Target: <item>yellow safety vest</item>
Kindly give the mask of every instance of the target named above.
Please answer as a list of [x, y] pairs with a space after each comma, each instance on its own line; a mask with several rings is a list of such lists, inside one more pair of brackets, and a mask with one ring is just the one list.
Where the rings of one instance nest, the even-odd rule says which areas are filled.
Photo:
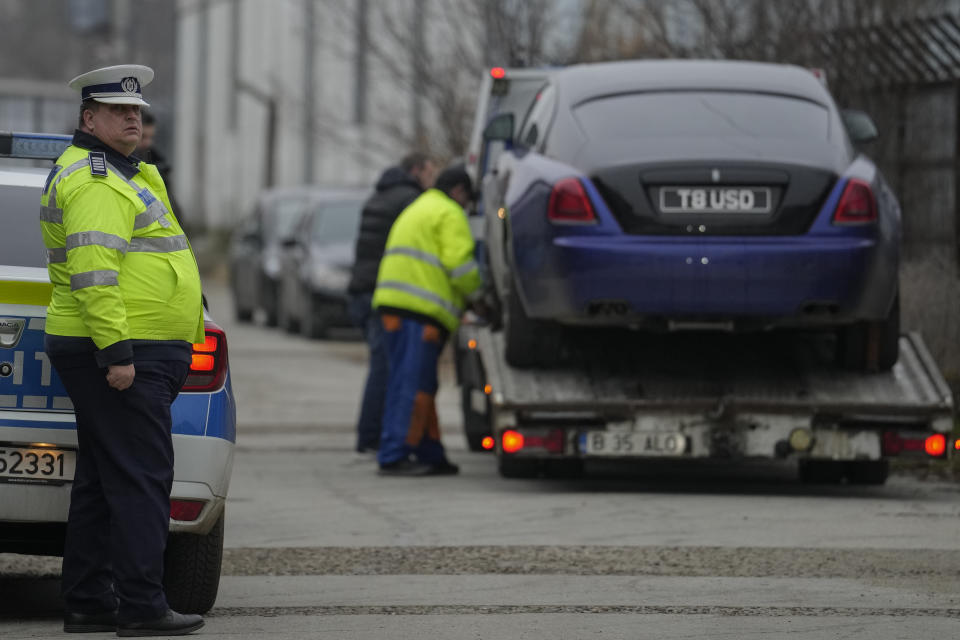
[[377, 283], [372, 303], [375, 308], [384, 306], [412, 311], [432, 318], [452, 332], [457, 328], [467, 298], [480, 287], [481, 281], [477, 265], [474, 259], [474, 243], [466, 217], [461, 206], [440, 190], [429, 189], [412, 202], [399, 216], [391, 228], [379, 269]]
[[204, 333], [201, 286], [196, 259], [172, 209], [165, 187], [156, 167], [142, 161], [134, 178], [127, 180], [102, 153], [70, 145], [60, 157], [47, 180], [41, 200], [41, 229], [48, 256], [48, 274], [54, 288], [47, 312], [46, 331], [53, 335], [90, 337], [100, 350], [126, 339], [203, 341]]

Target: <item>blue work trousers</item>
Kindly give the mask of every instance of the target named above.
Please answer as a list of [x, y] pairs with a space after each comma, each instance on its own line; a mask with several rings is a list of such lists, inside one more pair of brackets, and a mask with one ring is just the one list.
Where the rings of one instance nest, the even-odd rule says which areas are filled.
[[357, 427], [356, 451], [377, 450], [380, 442], [388, 375], [388, 361], [380, 318], [371, 307], [372, 293], [360, 293], [350, 295], [348, 312], [354, 324], [361, 329], [369, 348], [369, 359], [368, 372], [361, 402]]
[[445, 333], [437, 326], [409, 318], [386, 313], [381, 315], [389, 364], [389, 373], [378, 463], [388, 465], [412, 456], [420, 463], [435, 465], [446, 461], [445, 451], [441, 443], [435, 401], [438, 384], [438, 360], [445, 341]]
[[73, 403], [76, 416], [78, 455], [67, 524], [62, 573], [62, 592], [67, 611], [79, 613], [98, 613], [118, 609], [118, 623], [152, 620], [165, 614], [168, 606], [162, 584], [164, 555], [168, 532], [174, 464], [170, 407], [186, 378], [189, 364], [177, 361], [135, 361], [135, 380], [129, 388], [121, 392], [110, 387], [93, 354], [48, 355]]

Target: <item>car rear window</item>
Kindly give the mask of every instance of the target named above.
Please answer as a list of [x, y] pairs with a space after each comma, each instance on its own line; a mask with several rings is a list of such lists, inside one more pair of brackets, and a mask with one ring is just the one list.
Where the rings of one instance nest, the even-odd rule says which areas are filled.
[[642, 93], [608, 97], [581, 104], [573, 112], [588, 138], [611, 139], [627, 137], [743, 137], [826, 140], [829, 136], [829, 112], [825, 107], [809, 101], [782, 96], [752, 93], [684, 91], [680, 92]]
[[357, 235], [360, 213], [365, 200], [359, 199], [354, 201], [344, 201], [324, 204], [319, 207], [320, 222], [313, 227], [312, 238], [317, 244], [329, 244], [353, 241]]
[[38, 170], [28, 172], [0, 170], [0, 218], [3, 222], [3, 230], [0, 234], [0, 264], [27, 267], [46, 267], [46, 252], [42, 238], [39, 221], [39, 213], [41, 192], [46, 173]]

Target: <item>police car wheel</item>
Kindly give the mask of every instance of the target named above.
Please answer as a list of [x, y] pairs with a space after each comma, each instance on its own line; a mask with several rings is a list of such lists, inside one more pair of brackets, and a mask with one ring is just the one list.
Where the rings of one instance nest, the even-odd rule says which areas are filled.
[[165, 554], [164, 571], [164, 588], [169, 605], [173, 610], [187, 614], [203, 614], [210, 610], [216, 601], [221, 571], [224, 534], [224, 514], [222, 513], [210, 533], [200, 535], [185, 533], [170, 533]]

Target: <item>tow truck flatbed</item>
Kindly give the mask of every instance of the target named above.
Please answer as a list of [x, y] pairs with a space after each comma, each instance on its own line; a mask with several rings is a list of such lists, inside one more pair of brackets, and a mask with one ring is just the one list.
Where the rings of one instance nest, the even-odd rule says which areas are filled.
[[[532, 475], [532, 460], [663, 455], [693, 458], [788, 458], [846, 463], [872, 461], [876, 476], [888, 456], [912, 448], [933, 434], [947, 434], [953, 426], [953, 395], [919, 334], [901, 335], [899, 361], [890, 371], [871, 373], [841, 369], [826, 355], [833, 348], [817, 335], [783, 338], [775, 336], [740, 337], [690, 334], [647, 337], [628, 345], [615, 340], [554, 368], [517, 369], [508, 365], [503, 357], [503, 334], [482, 325], [465, 325], [458, 334], [458, 362], [466, 430], [473, 449], [483, 433], [491, 438], [505, 475]], [[681, 444], [669, 450], [638, 451], [630, 438], [618, 438], [632, 447], [630, 451], [600, 451], [586, 441], [593, 436], [599, 446], [614, 441], [600, 432], [639, 433], [645, 439], [652, 434], [673, 434]], [[548, 447], [525, 447], [505, 452], [503, 437], [506, 431], [533, 434], [533, 442], [548, 442]], [[811, 444], [803, 450], [804, 438]]]

